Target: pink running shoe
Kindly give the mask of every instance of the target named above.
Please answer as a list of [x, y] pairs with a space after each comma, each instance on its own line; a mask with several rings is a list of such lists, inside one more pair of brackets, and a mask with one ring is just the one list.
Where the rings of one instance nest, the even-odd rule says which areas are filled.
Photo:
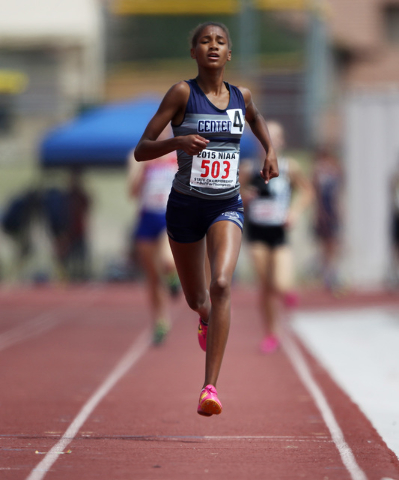
[[198, 331], [198, 338], [199, 344], [202, 350], [206, 352], [206, 344], [207, 334], [208, 324], [204, 323], [200, 316], [199, 320]]
[[291, 292], [288, 292], [284, 295], [283, 300], [284, 303], [287, 308], [294, 308], [298, 307], [299, 303], [299, 297], [298, 293], [294, 291], [289, 291]]
[[213, 385], [209, 384], [201, 390], [198, 407], [197, 409], [197, 413], [204, 416], [210, 416], [214, 414], [220, 414], [222, 411], [222, 405], [218, 398], [216, 389]]
[[263, 340], [260, 346], [261, 353], [268, 354], [275, 352], [280, 346], [280, 343], [278, 338], [274, 335], [270, 335], [266, 336]]

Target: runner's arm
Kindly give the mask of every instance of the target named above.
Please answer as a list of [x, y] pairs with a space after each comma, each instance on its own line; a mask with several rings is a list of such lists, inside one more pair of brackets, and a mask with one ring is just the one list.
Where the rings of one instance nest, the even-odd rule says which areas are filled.
[[187, 82], [179, 82], [171, 87], [163, 99], [156, 113], [148, 124], [142, 136], [135, 149], [135, 157], [138, 162], [155, 159], [176, 150], [184, 150], [187, 154], [192, 155], [197, 154], [204, 149], [209, 141], [199, 135], [191, 135], [174, 137], [163, 140], [157, 140], [159, 136], [169, 122], [178, 123], [177, 120], [183, 118], [190, 91]]
[[258, 110], [253, 101], [251, 93], [247, 88], [240, 87], [240, 91], [242, 92], [246, 106], [246, 113], [245, 118], [254, 134], [258, 139], [264, 148], [266, 155], [263, 167], [260, 173], [266, 184], [272, 178], [279, 176], [277, 157], [273, 147], [265, 120]]
[[143, 163], [138, 163], [135, 159], [134, 151], [130, 153], [128, 160], [128, 195], [131, 197], [137, 197], [140, 195], [143, 183], [144, 169], [145, 168]]
[[289, 158], [289, 176], [293, 191], [294, 197], [289, 210], [287, 220], [287, 224], [292, 227], [305, 209], [309, 207], [314, 197], [314, 190], [311, 182], [301, 170], [298, 162], [294, 158]]

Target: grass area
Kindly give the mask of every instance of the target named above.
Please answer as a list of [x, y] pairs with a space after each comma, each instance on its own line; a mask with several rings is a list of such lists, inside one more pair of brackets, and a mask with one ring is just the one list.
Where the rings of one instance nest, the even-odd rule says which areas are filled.
[[9, 199], [15, 195], [30, 188], [38, 183], [39, 179], [39, 171], [33, 162], [22, 165], [8, 165], [0, 166], [0, 211], [2, 211]]
[[108, 263], [119, 262], [125, 258], [129, 244], [130, 233], [136, 217], [136, 201], [128, 197], [127, 189], [126, 172], [122, 169], [116, 170], [93, 170], [86, 173], [87, 187], [92, 198], [91, 235], [91, 240], [93, 248], [93, 256], [94, 266], [98, 276]]

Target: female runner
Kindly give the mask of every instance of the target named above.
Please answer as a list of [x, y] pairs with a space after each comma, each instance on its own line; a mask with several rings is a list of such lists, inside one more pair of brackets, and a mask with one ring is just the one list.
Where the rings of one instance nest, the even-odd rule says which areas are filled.
[[240, 181], [243, 200], [247, 215], [246, 232], [254, 267], [258, 278], [259, 289], [260, 312], [265, 335], [260, 346], [262, 353], [271, 354], [281, 346], [278, 333], [280, 321], [285, 308], [294, 302], [295, 298], [292, 292], [294, 272], [294, 267], [291, 247], [289, 241], [289, 231], [297, 222], [313, 199], [313, 192], [311, 183], [302, 172], [298, 161], [284, 155], [285, 143], [284, 128], [278, 123], [274, 121], [267, 123], [269, 133], [279, 158], [279, 177], [266, 185], [259, 174], [258, 166], [252, 161], [243, 162], [240, 166]]
[[[177, 169], [176, 152], [172, 152], [166, 155], [147, 163], [139, 163], [135, 161], [133, 153], [129, 158], [129, 169], [128, 182], [130, 195], [137, 198], [139, 205], [139, 211], [138, 220], [135, 226], [133, 236], [134, 247], [145, 274], [152, 315], [153, 331], [153, 345], [161, 345], [170, 329], [169, 306], [169, 291], [172, 296], [177, 296], [180, 287], [173, 258], [166, 233], [166, 221], [165, 216], [168, 197], [173, 179]], [[169, 128], [161, 134], [160, 139], [170, 138], [171, 131]]]
[[[149, 123], [135, 150], [135, 157], [138, 162], [154, 159], [177, 149], [178, 155], [178, 168], [169, 198], [166, 216], [169, 240], [184, 294], [189, 307], [200, 315], [198, 334], [200, 346], [206, 351], [205, 381], [201, 391], [197, 411], [200, 415], [209, 416], [222, 413], [222, 405], [217, 395], [216, 386], [228, 336], [230, 323], [231, 283], [240, 249], [243, 223], [243, 207], [239, 192], [238, 171], [240, 140], [246, 120], [265, 150], [265, 158], [261, 174], [265, 182], [278, 175], [277, 159], [268, 132], [265, 121], [253, 103], [249, 89], [232, 86], [223, 80], [226, 63], [231, 60], [231, 42], [228, 30], [222, 23], [206, 22], [196, 27], [191, 38], [191, 57], [197, 61], [198, 74], [195, 79], [180, 82], [172, 86], [166, 94], [157, 112]], [[174, 138], [163, 140], [156, 139], [170, 121], [172, 125]], [[211, 276], [209, 291], [205, 271], [205, 259], [206, 251], [210, 262]]]

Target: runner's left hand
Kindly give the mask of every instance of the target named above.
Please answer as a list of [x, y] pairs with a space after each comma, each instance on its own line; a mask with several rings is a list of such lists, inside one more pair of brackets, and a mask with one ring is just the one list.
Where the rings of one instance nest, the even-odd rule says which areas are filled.
[[279, 172], [277, 158], [274, 151], [270, 151], [267, 155], [264, 163], [263, 168], [260, 172], [260, 173], [266, 184], [268, 183], [270, 179], [274, 178], [279, 176]]

